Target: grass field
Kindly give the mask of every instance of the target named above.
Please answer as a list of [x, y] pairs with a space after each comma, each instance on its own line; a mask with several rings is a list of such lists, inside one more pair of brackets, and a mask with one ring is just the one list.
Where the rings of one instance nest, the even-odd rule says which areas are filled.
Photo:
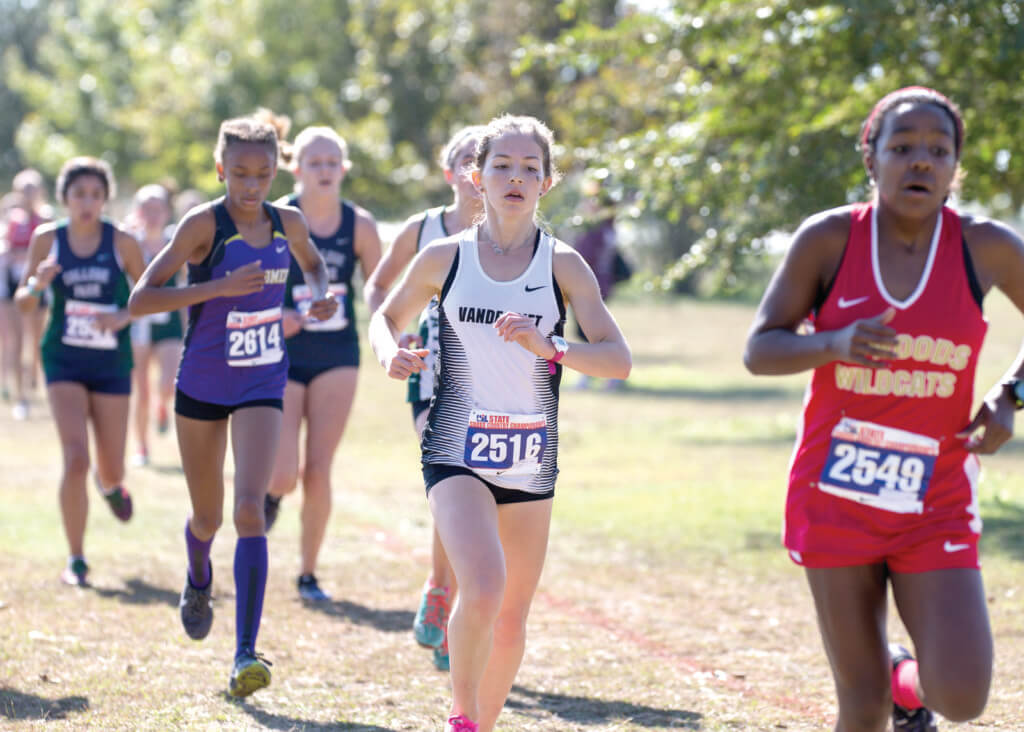
[[[526, 659], [498, 728], [502, 730], [829, 730], [834, 717], [833, 690], [803, 576], [778, 545], [786, 472], [805, 376], [754, 380], [743, 369], [739, 354], [753, 311], [748, 305], [677, 301], [656, 304], [623, 300], [614, 309], [634, 349], [634, 372], [624, 392], [575, 391], [569, 374], [561, 402], [561, 471], [547, 568], [531, 616]], [[172, 435], [155, 440], [153, 466], [128, 472], [137, 515], [124, 527], [93, 499], [87, 541], [93, 589], [65, 589], [56, 580], [67, 555], [56, 500], [60, 450], [43, 400], [37, 397], [29, 423], [16, 423], [0, 411], [3, 508], [0, 512], [0, 729], [110, 729], [439, 730], [448, 702], [447, 677], [433, 670], [428, 653], [414, 644], [410, 630], [418, 592], [427, 570], [429, 524], [404, 386], [386, 379], [367, 351], [353, 417], [334, 466], [335, 505], [318, 575], [336, 600], [323, 607], [306, 607], [295, 598], [299, 499], [289, 496], [270, 539], [271, 569], [259, 646], [273, 662], [274, 684], [242, 703], [225, 697], [234, 636], [231, 570], [234, 530], [227, 524], [214, 544], [216, 620], [209, 639], [194, 644], [180, 630], [176, 607], [184, 572], [182, 529], [188, 503]], [[995, 682], [987, 712], [979, 721], [957, 729], [1024, 729], [1024, 604], [1020, 595], [1024, 544], [1024, 452], [1018, 439], [984, 462], [983, 500], [985, 573], [997, 651]], [[992, 296], [988, 305], [993, 322], [980, 373], [982, 389], [998, 378], [1017, 350], [1024, 328], [1007, 303]], [[892, 635], [907, 638], [896, 619], [892, 619]]]

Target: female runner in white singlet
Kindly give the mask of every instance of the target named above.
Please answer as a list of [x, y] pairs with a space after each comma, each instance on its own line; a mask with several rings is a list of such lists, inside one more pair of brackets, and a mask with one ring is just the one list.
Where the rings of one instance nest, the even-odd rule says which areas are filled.
[[[535, 118], [506, 116], [492, 120], [479, 140], [473, 179], [484, 200], [484, 215], [479, 225], [429, 246], [417, 255], [406, 276], [371, 319], [370, 341], [381, 364], [393, 378], [404, 379], [425, 369], [424, 351], [398, 347], [401, 331], [435, 296], [439, 297], [440, 349], [437, 388], [423, 442], [423, 471], [434, 522], [457, 579], [459, 595], [448, 626], [453, 697], [446, 732], [491, 732], [524, 656], [526, 620], [545, 557], [557, 467], [557, 397], [562, 365], [596, 376], [625, 379], [632, 365], [625, 338], [602, 302], [594, 275], [575, 250], [536, 228], [537, 201], [553, 184], [551, 131]], [[567, 344], [562, 337], [566, 303], [571, 305], [592, 342]]]

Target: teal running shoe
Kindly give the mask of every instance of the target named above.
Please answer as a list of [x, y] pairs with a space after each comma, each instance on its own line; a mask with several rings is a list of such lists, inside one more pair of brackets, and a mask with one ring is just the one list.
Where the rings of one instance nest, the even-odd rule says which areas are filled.
[[427, 587], [423, 593], [420, 605], [415, 618], [413, 630], [416, 641], [423, 646], [433, 648], [439, 648], [445, 640], [445, 633], [450, 609], [449, 590], [444, 587]]

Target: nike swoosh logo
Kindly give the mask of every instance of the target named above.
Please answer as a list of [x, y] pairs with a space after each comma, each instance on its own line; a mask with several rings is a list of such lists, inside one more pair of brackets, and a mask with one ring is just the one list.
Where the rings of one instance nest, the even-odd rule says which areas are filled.
[[532, 287], [528, 286], [525, 286], [525, 291], [528, 293], [541, 289], [547, 286], [548, 285], [544, 285]]
[[843, 297], [840, 297], [837, 304], [839, 308], [844, 309], [857, 305], [868, 300], [869, 296], [864, 296], [848, 300]]
[[953, 553], [968, 549], [970, 545], [965, 543], [961, 544], [954, 544], [947, 540], [943, 546], [944, 551], [948, 553]]
[[288, 246], [284, 245], [282, 246], [274, 249], [279, 254], [284, 252], [287, 247]]

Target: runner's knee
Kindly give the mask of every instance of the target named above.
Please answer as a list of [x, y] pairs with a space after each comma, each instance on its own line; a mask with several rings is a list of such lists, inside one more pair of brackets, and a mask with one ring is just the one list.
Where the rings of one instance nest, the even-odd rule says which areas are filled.
[[218, 531], [222, 524], [223, 518], [223, 514], [221, 510], [218, 510], [204, 514], [196, 510], [191, 518], [192, 533], [198, 537], [208, 537], [212, 536]]
[[77, 443], [64, 445], [63, 452], [63, 464], [65, 476], [69, 478], [84, 478], [88, 473], [90, 462], [88, 448], [87, 444]]
[[987, 671], [983, 669], [971, 669], [969, 663], [957, 668], [945, 669], [938, 679], [927, 677], [922, 679], [922, 685], [926, 698], [926, 704], [947, 719], [954, 722], [965, 722], [980, 716], [984, 710], [988, 697], [991, 678], [991, 666]]
[[234, 524], [240, 536], [246, 536], [263, 535], [265, 523], [264, 514], [264, 505], [262, 497], [258, 498], [247, 496], [235, 498], [234, 511]]
[[471, 577], [460, 579], [459, 596], [459, 603], [461, 608], [475, 617], [492, 621], [496, 619], [501, 608], [505, 586], [505, 574], [503, 568], [499, 571], [487, 572], [475, 572]]
[[515, 647], [525, 643], [526, 635], [526, 614], [518, 612], [503, 612], [498, 617], [494, 627], [494, 641], [495, 646]]
[[303, 483], [304, 489], [307, 494], [314, 493], [318, 495], [326, 495], [329, 501], [330, 487], [329, 489], [330, 473], [330, 460], [326, 461], [307, 461], [303, 471]]

